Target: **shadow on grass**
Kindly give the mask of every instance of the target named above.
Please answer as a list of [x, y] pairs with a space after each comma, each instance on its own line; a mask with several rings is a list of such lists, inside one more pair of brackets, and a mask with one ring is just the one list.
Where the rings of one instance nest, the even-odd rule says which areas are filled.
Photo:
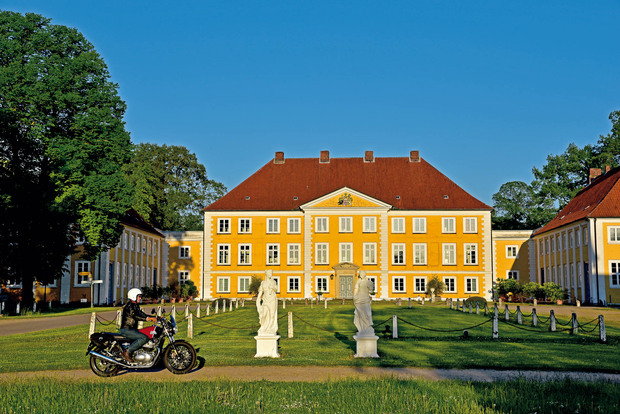
[[336, 333], [334, 335], [336, 339], [340, 341], [344, 344], [355, 353], [357, 351], [356, 349], [356, 345], [355, 340], [354, 340], [350, 337], [338, 332], [334, 332]]

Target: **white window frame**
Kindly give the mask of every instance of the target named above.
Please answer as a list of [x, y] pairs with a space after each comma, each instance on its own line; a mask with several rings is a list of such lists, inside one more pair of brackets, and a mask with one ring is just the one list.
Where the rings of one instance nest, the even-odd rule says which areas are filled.
[[130, 264], [129, 263], [128, 270], [128, 287], [133, 287], [134, 281], [134, 265]]
[[392, 265], [406, 265], [406, 243], [392, 243]]
[[123, 234], [123, 248], [126, 250], [128, 250], [129, 246], [128, 245], [128, 234], [129, 233], [125, 232]]
[[377, 291], [377, 277], [375, 276], [367, 276], [367, 279], [372, 283], [372, 287], [371, 292], [370, 292], [372, 296], [376, 295]]
[[[229, 244], [217, 244], [217, 265], [230, 265], [231, 263], [231, 259], [230, 255], [231, 245]], [[222, 255], [224, 252], [224, 257]], [[221, 260], [224, 258], [225, 260]]]
[[581, 231], [579, 227], [575, 229], [575, 243], [576, 247], [580, 247], [581, 239]]
[[228, 276], [218, 276], [217, 279], [217, 293], [230, 293], [230, 277]]
[[518, 245], [507, 245], [506, 248], [506, 258], [511, 259], [517, 259], [518, 257]]
[[128, 267], [127, 263], [123, 263], [122, 283], [122, 286], [125, 287], [127, 286]]
[[442, 265], [446, 265], [451, 266], [457, 264], [457, 255], [456, 251], [457, 247], [456, 243], [442, 243]]
[[272, 276], [272, 280], [274, 280], [276, 284], [277, 290], [276, 288], [276, 293], [280, 293], [280, 276]]
[[267, 218], [266, 227], [266, 233], [269, 234], [279, 234], [280, 232], [280, 218]]
[[238, 246], [238, 265], [242, 266], [252, 265], [252, 243], [239, 243]]
[[[465, 265], [478, 265], [478, 244], [476, 243], [465, 243], [464, 246]], [[473, 261], [471, 255], [472, 251], [474, 253], [473, 257]]]
[[315, 243], [315, 264], [318, 265], [328, 265], [329, 263], [329, 243]]
[[135, 251], [135, 234], [132, 233], [130, 236], [130, 251]]
[[217, 221], [217, 234], [231, 234], [231, 219], [229, 218], [218, 218]]
[[[428, 276], [415, 276], [414, 279], [413, 292], [416, 293], [426, 293], [427, 277]], [[417, 288], [420, 281], [424, 284], [422, 289]]]
[[190, 279], [190, 272], [187, 270], [179, 270], [177, 275], [178, 277], [177, 279], [179, 284], [181, 285], [188, 282]]
[[[300, 276], [288, 276], [287, 279], [287, 293], [300, 293], [301, 291], [301, 280]], [[292, 281], [296, 281], [296, 288], [295, 286], [291, 286]]]
[[268, 243], [266, 246], [266, 264], [270, 266], [276, 265], [280, 265], [280, 244], [278, 243]]
[[237, 288], [237, 292], [240, 293], [249, 293], [249, 289], [251, 281], [251, 277], [247, 276], [239, 276], [238, 279]]
[[569, 249], [575, 248], [574, 247], [574, 233], [571, 231], [569, 231], [568, 241], [569, 245], [568, 244]]
[[376, 217], [372, 216], [366, 216], [364, 217], [363, 218], [363, 232], [366, 233], [375, 233], [377, 232], [377, 228], [376, 223], [377, 222]]
[[506, 279], [520, 280], [519, 279], [519, 271], [517, 270], [506, 270]]
[[620, 288], [620, 261], [618, 260], [610, 260], [609, 263], [609, 287], [612, 288]]
[[353, 225], [352, 221], [353, 221], [351, 216], [341, 216], [343, 217], [339, 217], [339, 233], [352, 233], [353, 231]]
[[403, 234], [407, 231], [405, 230], [406, 226], [406, 222], [404, 217], [392, 217], [391, 223], [392, 225], [391, 233], [394, 234]]
[[323, 216], [319, 217], [315, 217], [315, 233], [329, 233], [329, 217], [326, 217]]
[[445, 234], [455, 234], [456, 232], [456, 217], [442, 217], [442, 233]]
[[[457, 293], [457, 278], [454, 276], [444, 276], [443, 278], [443, 282], [445, 286], [444, 293]], [[447, 281], [451, 281], [453, 286], [452, 285], [452, 289]]]
[[477, 217], [464, 217], [463, 220], [463, 233], [468, 234], [474, 234], [478, 233], [478, 230]]
[[121, 285], [121, 264], [120, 262], [116, 262], [115, 265], [115, 281], [116, 287], [120, 287]]
[[353, 261], [353, 243], [347, 242], [345, 243], [339, 243], [339, 258], [341, 263], [344, 262], [352, 263]]
[[290, 265], [300, 265], [301, 263], [301, 244], [299, 243], [291, 243], [287, 244], [287, 264]]
[[413, 265], [428, 265], [427, 252], [427, 243], [413, 243]]
[[187, 259], [191, 257], [191, 247], [189, 246], [179, 246], [178, 257], [181, 259]]
[[[466, 295], [468, 293], [478, 293], [479, 291], [478, 281], [478, 277], [465, 277], [465, 285], [464, 287]], [[474, 286], [472, 286], [472, 281]]]
[[392, 281], [392, 292], [395, 293], [406, 293], [406, 277], [404, 276], [393, 276]]
[[301, 234], [301, 218], [296, 217], [294, 218], [287, 218], [287, 233], [290, 234]]
[[75, 262], [75, 271], [74, 286], [76, 287], [85, 286], [89, 286], [88, 281], [88, 276], [79, 276], [79, 272], [91, 272], [92, 276], [91, 261], [79, 260]]
[[423, 234], [427, 232], [427, 221], [426, 217], [413, 217], [412, 226], [412, 232], [415, 234]]
[[319, 291], [323, 294], [329, 293], [329, 277], [327, 276], [317, 276], [315, 279], [315, 292], [319, 293]]
[[620, 243], [620, 226], [609, 226], [608, 229], [608, 242], [613, 244], [617, 244]]
[[250, 218], [239, 218], [238, 221], [238, 234], [251, 234], [252, 232], [252, 219]]
[[364, 253], [363, 262], [364, 265], [377, 265], [377, 242], [369, 242], [367, 243], [363, 243], [363, 249]]

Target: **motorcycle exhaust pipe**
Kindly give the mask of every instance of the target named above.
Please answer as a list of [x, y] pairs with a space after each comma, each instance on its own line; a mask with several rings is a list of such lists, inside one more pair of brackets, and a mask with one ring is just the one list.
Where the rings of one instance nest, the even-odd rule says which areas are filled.
[[131, 367], [133, 366], [122, 363], [116, 360], [91, 350], [89, 353], [90, 354], [105, 361], [127, 368], [133, 368]]

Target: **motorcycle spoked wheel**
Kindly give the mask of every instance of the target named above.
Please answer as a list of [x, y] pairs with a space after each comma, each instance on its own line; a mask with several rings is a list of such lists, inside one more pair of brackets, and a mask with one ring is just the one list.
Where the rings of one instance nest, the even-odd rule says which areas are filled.
[[174, 344], [169, 345], [164, 351], [163, 360], [164, 364], [168, 370], [174, 374], [185, 374], [195, 367], [197, 356], [194, 347], [190, 344], [184, 341], [175, 341]]
[[117, 375], [120, 368], [118, 365], [110, 363], [106, 361], [91, 355], [90, 358], [90, 366], [92, 371], [97, 375], [103, 377], [109, 377]]

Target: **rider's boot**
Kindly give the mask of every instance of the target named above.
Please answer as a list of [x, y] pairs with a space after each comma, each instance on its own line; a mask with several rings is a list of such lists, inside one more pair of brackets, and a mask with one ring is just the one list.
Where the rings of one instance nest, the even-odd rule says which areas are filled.
[[128, 362], [132, 363], [134, 362], [128, 350], [126, 349], [122, 351], [122, 355], [125, 359]]

